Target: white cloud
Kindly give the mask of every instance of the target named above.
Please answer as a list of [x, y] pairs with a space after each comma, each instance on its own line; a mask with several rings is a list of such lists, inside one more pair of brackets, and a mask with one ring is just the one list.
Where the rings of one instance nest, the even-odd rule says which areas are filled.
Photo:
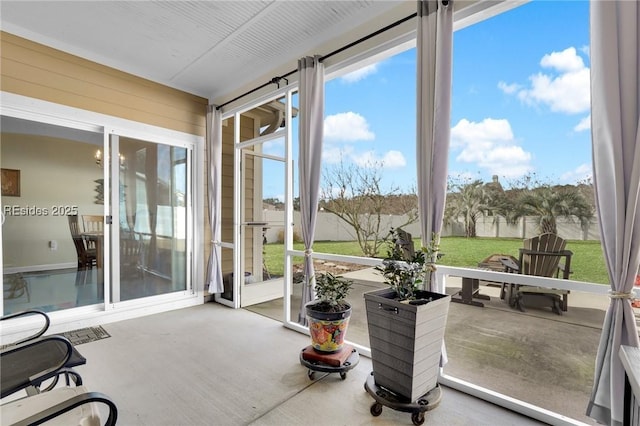
[[593, 176], [592, 167], [590, 164], [582, 164], [575, 169], [565, 173], [560, 176], [560, 181], [563, 183], [574, 184], [580, 181], [584, 181]]
[[540, 65], [549, 71], [539, 72], [529, 77], [530, 87], [508, 92], [518, 85], [500, 82], [497, 86], [507, 94], [516, 93], [519, 99], [530, 105], [544, 105], [554, 112], [570, 114], [583, 113], [590, 110], [590, 70], [586, 66], [574, 47], [570, 47], [560, 52], [553, 52], [544, 56], [540, 61]]
[[374, 140], [375, 134], [369, 130], [369, 124], [363, 116], [357, 113], [351, 112], [345, 112], [327, 116], [324, 121], [324, 135], [326, 140], [342, 141]]
[[345, 75], [340, 78], [342, 82], [349, 83], [354, 83], [360, 81], [368, 76], [376, 73], [378, 68], [378, 63], [373, 63], [375, 64], [368, 65], [349, 73]]
[[407, 163], [405, 157], [400, 151], [390, 150], [380, 157], [373, 151], [369, 151], [362, 153], [351, 153], [350, 158], [355, 164], [361, 167], [372, 167], [378, 165], [385, 169], [395, 169], [405, 167]]
[[582, 47], [579, 50], [588, 57], [590, 57], [590, 46], [587, 45]]
[[334, 146], [330, 146], [324, 145], [322, 155], [322, 160], [324, 164], [338, 164], [344, 159], [350, 156], [354, 149], [350, 146], [344, 146], [340, 147]]
[[553, 68], [561, 72], [573, 72], [583, 70], [585, 67], [584, 63], [581, 57], [577, 55], [576, 49], [574, 47], [570, 47], [561, 52], [552, 52], [551, 54], [547, 54], [540, 60], [540, 65], [545, 68]]
[[575, 126], [573, 130], [576, 132], [578, 132], [590, 130], [591, 120], [591, 115], [590, 115], [586, 117], [585, 117]]
[[407, 163], [405, 158], [403, 154], [399, 151], [391, 150], [384, 155], [382, 159], [383, 166], [386, 168], [400, 168], [405, 167]]
[[488, 170], [493, 175], [497, 175], [507, 177], [519, 177], [533, 170], [530, 163], [532, 157], [531, 153], [525, 151], [522, 147], [513, 145], [511, 146], [498, 146], [486, 152], [482, 153], [481, 157], [478, 161], [478, 165], [483, 168]]
[[350, 157], [353, 162], [360, 167], [373, 167], [380, 163], [380, 159], [376, 156], [374, 151], [368, 151], [363, 153], [359, 153], [356, 155], [351, 155]]
[[517, 92], [521, 87], [520, 85], [516, 83], [508, 84], [506, 82], [500, 81], [498, 84], [498, 88], [507, 94], [513, 94]]
[[508, 142], [513, 140], [514, 136], [509, 123], [507, 119], [499, 119], [486, 118], [481, 123], [472, 122], [466, 119], [461, 119], [451, 130], [451, 142], [452, 146], [465, 146], [472, 140], [474, 144], [479, 143], [485, 143]]
[[263, 151], [268, 154], [277, 155], [282, 155], [284, 151], [284, 139], [276, 139], [274, 140], [268, 141], [263, 144]]
[[590, 74], [590, 70], [585, 68], [579, 71], [567, 73], [556, 77], [540, 73], [530, 77], [531, 85], [531, 89], [518, 91], [518, 97], [525, 102], [532, 105], [539, 104], [547, 105], [554, 112], [558, 112], [570, 114], [582, 113], [590, 110], [590, 92], [589, 88]]
[[490, 173], [506, 177], [518, 177], [532, 171], [531, 161], [532, 155], [516, 144], [510, 124], [507, 119], [494, 119], [488, 118], [478, 123], [463, 119], [458, 122], [451, 130], [451, 147], [460, 151], [455, 161], [467, 163], [474, 163], [479, 167], [485, 169]]

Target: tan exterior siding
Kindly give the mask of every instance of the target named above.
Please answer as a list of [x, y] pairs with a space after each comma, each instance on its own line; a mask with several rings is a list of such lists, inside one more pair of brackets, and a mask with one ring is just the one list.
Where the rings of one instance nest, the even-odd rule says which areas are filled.
[[21, 38], [1, 31], [0, 58], [0, 90], [78, 108], [201, 136], [205, 135], [206, 99], [152, 82]]
[[[233, 215], [234, 171], [233, 161], [234, 155], [234, 119], [230, 118], [225, 121], [222, 130], [222, 137], [223, 141], [222, 154], [222, 201], [221, 205], [222, 219], [222, 241], [227, 242], [233, 242]], [[245, 116], [241, 116], [240, 141], [245, 141], [255, 137], [254, 120]], [[223, 275], [233, 271], [233, 259], [231, 250], [223, 250], [222, 255], [222, 263]], [[246, 194], [243, 195], [247, 202]], [[244, 211], [248, 214], [251, 212]]]
[[[234, 199], [233, 195], [234, 179], [234, 119], [227, 119], [222, 128], [222, 139], [223, 143], [222, 150], [222, 182], [221, 207], [222, 241], [232, 243], [233, 241], [233, 213]], [[222, 250], [222, 268], [223, 276], [233, 271], [233, 254], [232, 250]]]

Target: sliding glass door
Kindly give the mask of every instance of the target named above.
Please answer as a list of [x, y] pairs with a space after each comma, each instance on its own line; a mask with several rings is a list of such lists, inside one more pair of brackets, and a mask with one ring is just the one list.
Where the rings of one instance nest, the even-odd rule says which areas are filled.
[[96, 249], [95, 240], [101, 240], [101, 232], [98, 228], [87, 229], [87, 221], [97, 216], [100, 226], [105, 220], [102, 187], [104, 171], [101, 159], [95, 155], [103, 147], [104, 135], [101, 127], [79, 129], [2, 115], [0, 145], [2, 196], [3, 312], [7, 314], [26, 309], [39, 309], [48, 312], [104, 303], [104, 252]]
[[26, 309], [38, 309], [51, 312], [93, 305], [98, 309], [131, 300], [174, 293], [181, 295], [193, 293], [191, 276], [193, 268], [193, 220], [192, 145], [117, 135], [99, 126], [87, 125], [77, 128], [2, 115], [0, 147], [2, 198], [2, 248], [3, 282], [2, 313], [7, 314]]
[[112, 158], [118, 159], [112, 170], [118, 170], [117, 209], [113, 216], [119, 219], [114, 224], [113, 248], [118, 247], [119, 261], [118, 285], [112, 288], [114, 302], [122, 301], [186, 290], [190, 288], [191, 221], [189, 217], [191, 198], [190, 153], [187, 148], [122, 137], [112, 137]]

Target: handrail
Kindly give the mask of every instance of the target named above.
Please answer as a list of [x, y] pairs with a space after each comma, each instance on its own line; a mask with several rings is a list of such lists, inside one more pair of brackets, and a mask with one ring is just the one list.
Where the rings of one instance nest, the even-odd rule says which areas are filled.
[[[435, 273], [438, 278], [446, 278], [446, 276], [477, 279], [488, 281], [501, 282], [507, 282], [515, 284], [535, 286], [547, 288], [561, 289], [588, 292], [605, 295], [609, 294], [610, 289], [609, 285], [549, 277], [542, 277], [501, 272], [477, 268], [470, 268], [449, 266], [442, 264], [437, 264]], [[358, 264], [370, 266], [375, 266], [382, 265], [382, 259], [359, 256], [342, 255], [318, 252], [312, 252], [312, 258], [326, 260]], [[304, 251], [298, 250], [288, 250], [287, 255], [304, 257]], [[640, 288], [633, 288], [636, 297], [640, 297]]]
[[[579, 281], [549, 277], [542, 277], [501, 272], [480, 269], [456, 267], [438, 265], [435, 273], [438, 278], [446, 280], [446, 276], [461, 277], [500, 282], [506, 282], [521, 285], [527, 285], [548, 288], [581, 291], [605, 295], [609, 294], [610, 286], [606, 285]], [[636, 297], [640, 297], [640, 289], [633, 288]]]

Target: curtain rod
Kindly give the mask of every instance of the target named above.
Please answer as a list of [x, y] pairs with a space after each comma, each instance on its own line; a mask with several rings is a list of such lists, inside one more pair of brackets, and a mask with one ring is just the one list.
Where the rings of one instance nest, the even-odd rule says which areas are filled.
[[[333, 51], [319, 58], [320, 62], [322, 62], [327, 59], [350, 48], [370, 39], [399, 25], [407, 21], [416, 17], [418, 13], [415, 13], [392, 23], [355, 41]], [[271, 80], [228, 101], [216, 107], [217, 111], [225, 106], [261, 89], [271, 84], [278, 84], [279, 88], [280, 81], [284, 79], [288, 85], [287, 77], [288, 77], [294, 74], [299, 70], [295, 69], [285, 74], [271, 79]]]

